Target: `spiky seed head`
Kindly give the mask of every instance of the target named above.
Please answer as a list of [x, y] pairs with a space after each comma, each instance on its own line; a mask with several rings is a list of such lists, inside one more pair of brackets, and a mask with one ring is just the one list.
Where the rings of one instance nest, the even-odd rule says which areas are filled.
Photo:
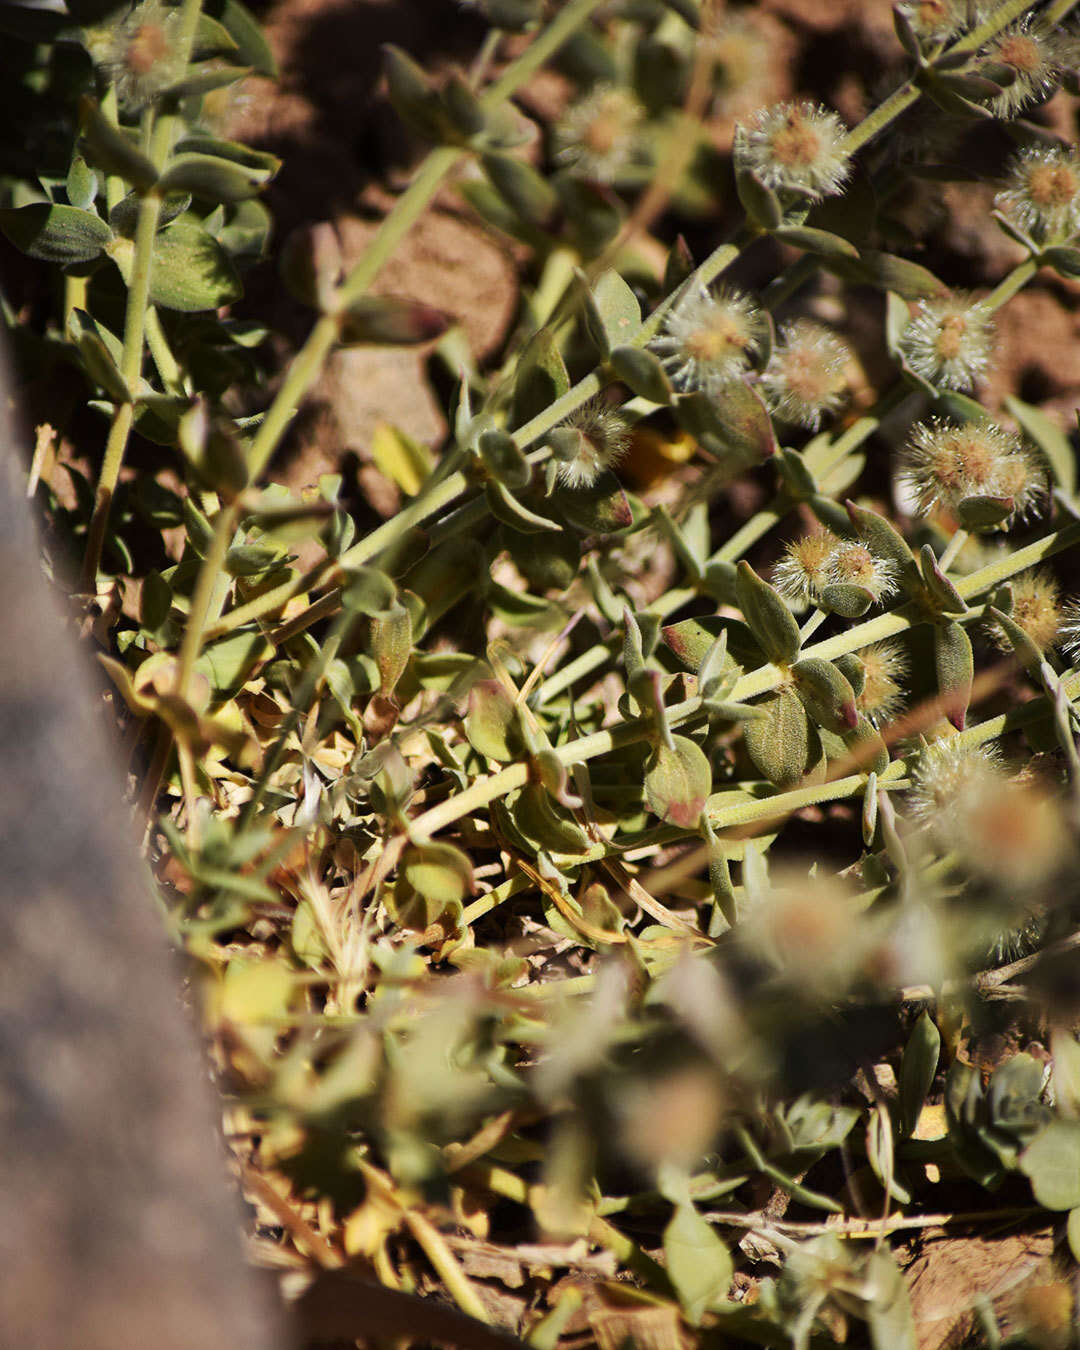
[[991, 315], [962, 292], [944, 297], [922, 301], [903, 332], [900, 342], [901, 351], [912, 370], [930, 383], [946, 389], [968, 390], [987, 369], [993, 342], [993, 325]]
[[662, 334], [649, 345], [660, 356], [673, 381], [682, 390], [701, 390], [713, 397], [735, 379], [739, 378], [761, 346], [765, 321], [751, 300], [740, 292], [725, 288], [713, 293], [701, 286], [685, 295], [665, 318]]
[[1035, 511], [1045, 493], [1045, 473], [1017, 434], [987, 421], [952, 425], [935, 419], [915, 427], [902, 459], [901, 479], [913, 496], [917, 512], [927, 515], [939, 509], [953, 510], [967, 497], [1007, 498], [1013, 503], [1012, 510], [1001, 529]]
[[824, 416], [834, 413], [841, 406], [846, 388], [846, 370], [852, 355], [846, 345], [828, 329], [807, 319], [798, 319], [782, 327], [769, 364], [761, 377], [760, 388], [770, 409], [784, 421], [817, 431]]
[[576, 434], [570, 438], [561, 438], [565, 446], [557, 456], [557, 478], [564, 486], [573, 489], [590, 488], [604, 471], [614, 467], [625, 455], [628, 442], [628, 428], [625, 418], [599, 397], [588, 400], [560, 426]]
[[613, 181], [638, 158], [641, 147], [639, 132], [644, 113], [640, 104], [625, 88], [604, 83], [567, 109], [553, 129], [555, 161], [585, 178], [605, 183]]
[[819, 599], [821, 591], [833, 580], [829, 565], [838, 540], [829, 531], [817, 530], [788, 543], [783, 557], [773, 568], [772, 583], [782, 596], [796, 606], [803, 607]]
[[829, 559], [828, 567], [830, 583], [857, 586], [869, 592], [876, 602], [893, 594], [897, 587], [897, 565], [891, 560], [876, 556], [864, 542], [856, 540], [838, 540]]
[[996, 208], [1037, 243], [1068, 240], [1080, 229], [1080, 158], [1074, 150], [1061, 147], [1034, 147], [1021, 152], [1012, 162], [1007, 175], [1007, 185], [995, 198]]
[[736, 127], [734, 150], [736, 164], [750, 169], [768, 187], [797, 193], [812, 200], [838, 193], [850, 172], [850, 157], [845, 147], [846, 131], [838, 114], [807, 101], [774, 105], [760, 110]]
[[1013, 81], [988, 106], [997, 117], [1012, 118], [1030, 105], [1043, 99], [1055, 88], [1071, 56], [1069, 39], [1058, 29], [1048, 23], [1025, 16], [1021, 21], [998, 34], [984, 50], [984, 56], [992, 62], [1005, 67], [1014, 75]]
[[876, 727], [885, 726], [896, 716], [905, 703], [904, 681], [909, 674], [910, 664], [904, 648], [898, 642], [886, 640], [861, 649], [858, 654], [864, 670], [864, 685], [856, 699], [856, 708]]
[[[1060, 583], [1052, 572], [1044, 568], [1035, 568], [1022, 573], [1012, 581], [1013, 606], [1009, 616], [1031, 639], [1041, 651], [1048, 651], [1058, 643], [1065, 612], [1062, 602]], [[997, 624], [989, 628], [990, 639], [1003, 651], [1011, 651], [1012, 647], [1004, 631]]]

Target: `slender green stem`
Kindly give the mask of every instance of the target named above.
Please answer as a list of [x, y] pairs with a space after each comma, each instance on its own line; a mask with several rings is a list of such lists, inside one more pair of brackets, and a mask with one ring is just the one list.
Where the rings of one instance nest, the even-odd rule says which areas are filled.
[[186, 694], [190, 679], [201, 650], [204, 633], [214, 600], [215, 591], [236, 527], [238, 512], [235, 506], [222, 506], [216, 518], [209, 548], [198, 573], [182, 640], [175, 688], [181, 698]]
[[95, 590], [112, 503], [119, 478], [134, 417], [134, 402], [138, 399], [142, 365], [145, 321], [148, 304], [153, 243], [160, 217], [161, 198], [152, 191], [141, 198], [138, 210], [132, 268], [127, 299], [123, 347], [120, 371], [129, 396], [114, 410], [95, 494], [80, 582], [82, 593], [92, 594]]
[[920, 91], [911, 81], [907, 81], [899, 87], [877, 108], [847, 134], [842, 145], [842, 150], [851, 156], [876, 136], [920, 98]]
[[938, 561], [938, 566], [942, 572], [946, 573], [966, 543], [969, 537], [968, 531], [958, 527]]
[[997, 285], [993, 291], [980, 302], [978, 308], [990, 312], [995, 312], [1023, 288], [1039, 269], [1040, 263], [1035, 259], [1029, 258], [1018, 265]]

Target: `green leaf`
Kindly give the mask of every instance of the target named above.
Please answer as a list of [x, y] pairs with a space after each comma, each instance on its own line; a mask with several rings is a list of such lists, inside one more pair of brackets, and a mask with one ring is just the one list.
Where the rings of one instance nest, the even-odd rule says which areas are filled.
[[858, 716], [855, 706], [855, 695], [849, 682], [837, 667], [824, 659], [811, 657], [795, 662], [790, 668], [796, 692], [810, 716], [822, 727], [836, 734], [854, 730], [858, 723]]
[[216, 309], [240, 299], [243, 289], [230, 258], [215, 239], [193, 220], [180, 219], [155, 237], [152, 258], [150, 294], [152, 302], [163, 308], [189, 313]]
[[640, 326], [641, 320], [640, 306], [630, 287], [616, 270], [607, 269], [598, 279], [592, 290], [586, 292], [585, 321], [591, 338], [605, 357], [616, 347], [627, 344]]
[[757, 706], [765, 710], [767, 716], [745, 723], [743, 733], [747, 751], [755, 766], [763, 776], [780, 789], [792, 788], [800, 782], [811, 763], [816, 761], [820, 753], [820, 743], [802, 703], [793, 690], [782, 690]]
[[358, 566], [347, 569], [347, 579], [342, 591], [342, 604], [344, 608], [375, 618], [385, 617], [395, 606], [397, 599], [397, 589], [393, 581], [381, 570], [368, 566]]
[[461, 851], [448, 844], [428, 842], [408, 847], [403, 855], [394, 887], [385, 897], [386, 908], [391, 918], [400, 928], [421, 934], [427, 942], [434, 944], [461, 935], [462, 899], [474, 889], [471, 862]]
[[670, 404], [674, 397], [672, 385], [658, 357], [646, 348], [623, 345], [612, 349], [609, 360], [613, 372], [634, 393], [656, 404]]
[[391, 696], [408, 663], [412, 650], [412, 630], [409, 612], [401, 603], [395, 603], [388, 610], [371, 619], [371, 643], [372, 653], [380, 674], [380, 692], [387, 697]]
[[491, 184], [501, 197], [522, 220], [542, 230], [550, 224], [558, 208], [559, 202], [558, 195], [548, 181], [533, 168], [520, 159], [503, 154], [490, 153], [481, 156], [481, 164]]
[[552, 493], [549, 500], [561, 516], [571, 525], [585, 533], [601, 535], [613, 534], [634, 524], [634, 516], [626, 495], [614, 474], [605, 470], [590, 487], [559, 489]]
[[520, 724], [520, 712], [507, 692], [497, 680], [480, 680], [470, 690], [468, 711], [464, 724], [465, 734], [473, 748], [484, 757], [503, 763], [509, 763], [520, 757], [525, 749]]
[[902, 1132], [910, 1137], [914, 1131], [937, 1070], [941, 1040], [940, 1032], [928, 1012], [924, 1011], [918, 1019], [906, 1044], [902, 1058], [899, 1089], [900, 1123]]
[[1027, 435], [1038, 447], [1047, 460], [1055, 483], [1072, 498], [1077, 486], [1076, 456], [1066, 434], [1051, 417], [1041, 410], [1009, 394], [1005, 399], [1006, 408]]
[[740, 666], [754, 669], [762, 663], [764, 655], [748, 626], [740, 621], [722, 616], [705, 616], [699, 619], [687, 619], [661, 629], [661, 638], [680, 662], [688, 669], [698, 672], [714, 644], [721, 636], [726, 636], [728, 669]]
[[659, 744], [653, 750], [646, 765], [645, 794], [650, 810], [665, 821], [685, 829], [696, 829], [711, 788], [711, 771], [708, 759], [696, 743], [688, 738], [676, 735], [672, 737], [670, 745]]
[[942, 572], [932, 548], [929, 544], [925, 544], [920, 551], [919, 559], [922, 577], [928, 593], [939, 613], [944, 614], [961, 614], [966, 612], [968, 607], [951, 580]]
[[372, 455], [379, 470], [409, 496], [415, 496], [434, 469], [434, 460], [428, 448], [397, 428], [383, 422], [378, 422], [372, 435], [371, 446]]
[[221, 203], [239, 202], [256, 195], [275, 174], [267, 168], [240, 164], [230, 159], [195, 153], [181, 153], [171, 160], [160, 177], [158, 188], [163, 193], [190, 193], [194, 196]]
[[1014, 499], [1010, 496], [973, 495], [963, 498], [957, 503], [956, 514], [963, 527], [974, 532], [993, 531], [1004, 524], [1013, 513], [1015, 505]]
[[139, 609], [140, 625], [149, 632], [154, 634], [163, 626], [170, 613], [172, 602], [172, 589], [160, 572], [155, 569], [150, 571], [144, 579], [140, 594]]
[[887, 1248], [878, 1248], [868, 1259], [865, 1271], [868, 1287], [873, 1291], [867, 1313], [867, 1318], [873, 1350], [918, 1350], [919, 1340], [906, 1284], [893, 1256]]
[[268, 42], [258, 21], [240, 0], [213, 0], [207, 7], [218, 19], [236, 43], [236, 57], [260, 75], [274, 79], [278, 73], [277, 65]]
[[895, 293], [906, 299], [916, 299], [926, 296], [943, 296], [949, 289], [928, 269], [915, 262], [887, 253], [863, 248], [858, 259], [826, 258], [825, 265], [843, 278], [856, 284], [864, 284]]
[[1053, 1059], [1053, 1081], [1055, 1104], [1060, 1113], [1072, 1118], [1080, 1118], [1080, 1044], [1072, 1032], [1059, 1027], [1051, 1031], [1050, 1046]]
[[512, 529], [524, 533], [546, 533], [563, 534], [562, 528], [549, 517], [540, 515], [530, 510], [511, 494], [503, 484], [496, 480], [491, 480], [485, 486], [485, 493], [490, 510], [495, 518]]
[[736, 582], [736, 596], [746, 621], [768, 660], [776, 664], [789, 665], [798, 658], [800, 647], [799, 626], [790, 610], [776, 590], [758, 576], [744, 559], [737, 565]]
[[77, 153], [72, 158], [66, 180], [66, 191], [70, 205], [82, 210], [91, 210], [96, 198], [98, 186], [98, 175], [87, 166], [82, 156]]
[[825, 258], [847, 258], [856, 259], [860, 256], [858, 248], [841, 236], [828, 231], [806, 226], [784, 226], [773, 231], [774, 237], [780, 241], [812, 254]]
[[1080, 1263], [1080, 1207], [1070, 1210], [1067, 1222], [1067, 1238], [1070, 1250], [1074, 1261]]
[[77, 308], [72, 310], [68, 320], [68, 337], [78, 347], [87, 374], [115, 402], [128, 402], [133, 397], [119, 369], [122, 349], [118, 340], [86, 312]]
[[239, 689], [257, 665], [271, 659], [275, 654], [274, 646], [259, 632], [248, 629], [238, 631], [208, 646], [195, 664], [195, 670], [209, 678], [215, 699], [228, 697]]
[[689, 1200], [677, 1205], [663, 1235], [666, 1271], [674, 1286], [687, 1319], [695, 1325], [699, 1324], [710, 1306], [726, 1298], [733, 1275], [733, 1264], [729, 1251], [714, 1229], [707, 1223]]
[[489, 428], [481, 433], [477, 444], [485, 465], [497, 481], [509, 489], [523, 488], [530, 482], [531, 469], [525, 454], [509, 434], [499, 429]]
[[268, 181], [280, 170], [281, 160], [271, 153], [257, 150], [243, 143], [201, 134], [192, 134], [184, 137], [175, 147], [176, 154], [195, 154], [217, 158], [231, 162], [262, 176], [261, 181]]
[[1038, 1204], [1052, 1210], [1073, 1210], [1080, 1206], [1080, 1121], [1056, 1119], [1050, 1122], [1032, 1141], [1019, 1157], [1019, 1169], [1030, 1179], [1034, 1196]]
[[959, 731], [964, 729], [974, 675], [974, 664], [971, 642], [964, 628], [957, 621], [933, 626], [935, 666], [939, 693], [946, 702], [946, 716]]
[[[137, 192], [129, 192], [118, 201], [109, 211], [109, 223], [115, 233], [134, 240], [141, 198]], [[159, 209], [158, 230], [162, 230], [190, 207], [191, 201], [190, 194], [179, 194], [162, 199]]]
[[545, 410], [557, 399], [568, 391], [570, 383], [564, 362], [550, 330], [542, 328], [526, 346], [519, 362], [515, 381], [510, 423], [515, 427], [521, 426]]
[[95, 213], [70, 206], [39, 202], [16, 208], [0, 208], [0, 229], [15, 246], [29, 256], [62, 265], [86, 262], [99, 257], [113, 238], [111, 227]]
[[759, 394], [743, 380], [736, 380], [725, 386], [722, 400], [715, 400], [700, 392], [680, 397], [675, 406], [677, 419], [681, 427], [699, 440], [703, 448], [733, 468], [750, 467], [777, 454], [777, 445], [775, 432], [767, 410]]
[[874, 602], [874, 596], [872, 592], [863, 587], [848, 583], [834, 583], [824, 587], [821, 592], [821, 607], [844, 618], [853, 619], [858, 618], [865, 614]]
[[776, 193], [746, 165], [741, 165], [736, 169], [735, 182], [739, 200], [750, 219], [764, 230], [773, 231], [780, 226], [783, 216], [783, 210]]

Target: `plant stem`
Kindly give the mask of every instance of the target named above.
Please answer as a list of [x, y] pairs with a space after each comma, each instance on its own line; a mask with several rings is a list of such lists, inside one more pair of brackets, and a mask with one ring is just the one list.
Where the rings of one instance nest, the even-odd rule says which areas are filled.
[[991, 313], [1000, 308], [1026, 285], [1039, 269], [1040, 264], [1035, 258], [1029, 258], [1016, 266], [995, 288], [992, 292], [979, 303], [977, 307]]
[[134, 404], [139, 395], [143, 354], [144, 327], [149, 301], [150, 277], [153, 245], [160, 217], [161, 197], [152, 190], [140, 199], [137, 218], [132, 269], [126, 304], [124, 335], [120, 372], [129, 396], [115, 408], [96, 489], [79, 588], [85, 594], [94, 594], [112, 504], [134, 418]]
[[946, 573], [969, 538], [968, 532], [962, 528], [958, 528], [952, 536], [938, 561], [938, 565], [942, 573]]

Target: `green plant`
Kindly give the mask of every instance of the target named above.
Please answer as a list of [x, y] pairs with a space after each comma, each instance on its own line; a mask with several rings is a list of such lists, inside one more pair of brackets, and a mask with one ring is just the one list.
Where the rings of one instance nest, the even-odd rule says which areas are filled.
[[[76, 474], [73, 507], [46, 491], [52, 574], [96, 616], [103, 663], [148, 750], [139, 791], [172, 931], [194, 961], [251, 1166], [292, 1182], [275, 1211], [309, 1261], [365, 1261], [390, 1288], [422, 1288], [428, 1266], [465, 1313], [490, 1321], [464, 1233], [528, 1247], [532, 1225], [554, 1240], [521, 1323], [534, 1345], [555, 1345], [580, 1312], [585, 1280], [555, 1294], [554, 1268], [583, 1272], [598, 1248], [610, 1282], [590, 1288], [584, 1314], [601, 1345], [651, 1335], [799, 1346], [845, 1339], [852, 1321], [879, 1347], [915, 1345], [915, 1324], [889, 1235], [1001, 1215], [989, 1199], [940, 1210], [926, 1168], [960, 1190], [1008, 1188], [1024, 1218], [1065, 1209], [1077, 1252], [1076, 1048], [1066, 966], [1076, 933], [1077, 626], [1050, 560], [1067, 567], [1079, 540], [1074, 446], [1050, 413], [1014, 395], [992, 413], [972, 397], [991, 360], [995, 316], [1038, 276], [1080, 277], [1080, 159], [1029, 113], [1075, 77], [1069, 3], [897, 5], [896, 87], [856, 127], [802, 97], [747, 113], [734, 128], [729, 166], [702, 126], [731, 31], [708, 3], [484, 0], [491, 29], [473, 73], [431, 76], [397, 48], [385, 54], [389, 99], [413, 133], [434, 145], [350, 271], [330, 224], [295, 234], [277, 254], [283, 280], [316, 316], [270, 399], [266, 327], [226, 315], [272, 238], [260, 196], [279, 162], [214, 132], [206, 95], [273, 63], [255, 22], [236, 0], [91, 12], [69, 0], [67, 14], [8, 6], [33, 120], [45, 105], [59, 130], [45, 167], [7, 166], [0, 227], [17, 249], [61, 269], [63, 309], [38, 326], [5, 311], [25, 371], [70, 365], [108, 428], [96, 486]], [[274, 456], [331, 352], [344, 344], [432, 344], [456, 378], [442, 455], [384, 428], [375, 461], [406, 502], [382, 523], [360, 531], [334, 475], [300, 498], [267, 480]], [[381, 269], [444, 185], [527, 255], [521, 313], [496, 367], [483, 371], [433, 307], [371, 292]], [[905, 196], [965, 177], [956, 146], [998, 123], [996, 220], [1020, 259], [985, 296], [951, 288], [903, 244]], [[1053, 1030], [1051, 1082], [1031, 1055], [997, 1064], [985, 1089], [965, 1053], [1006, 992], [1025, 1008], [1017, 1027]], [[892, 372], [857, 410], [851, 346], [805, 303], [824, 276], [839, 308], [875, 313]], [[653, 223], [707, 216], [739, 203], [730, 236], [697, 264], [680, 236], [657, 268], [640, 242]], [[550, 60], [575, 88], [555, 125], [539, 129], [510, 100]], [[170, 449], [184, 491], [122, 466], [133, 435]], [[146, 563], [133, 543], [133, 521], [183, 530], [182, 551]], [[789, 845], [793, 817], [847, 803], [817, 844]], [[771, 494], [738, 521], [733, 482]], [[933, 141], [917, 117], [926, 104], [953, 143]], [[675, 583], [649, 586], [649, 556], [662, 556]], [[665, 467], [651, 484], [640, 466], [651, 449]], [[506, 30], [528, 34], [499, 68]]]

